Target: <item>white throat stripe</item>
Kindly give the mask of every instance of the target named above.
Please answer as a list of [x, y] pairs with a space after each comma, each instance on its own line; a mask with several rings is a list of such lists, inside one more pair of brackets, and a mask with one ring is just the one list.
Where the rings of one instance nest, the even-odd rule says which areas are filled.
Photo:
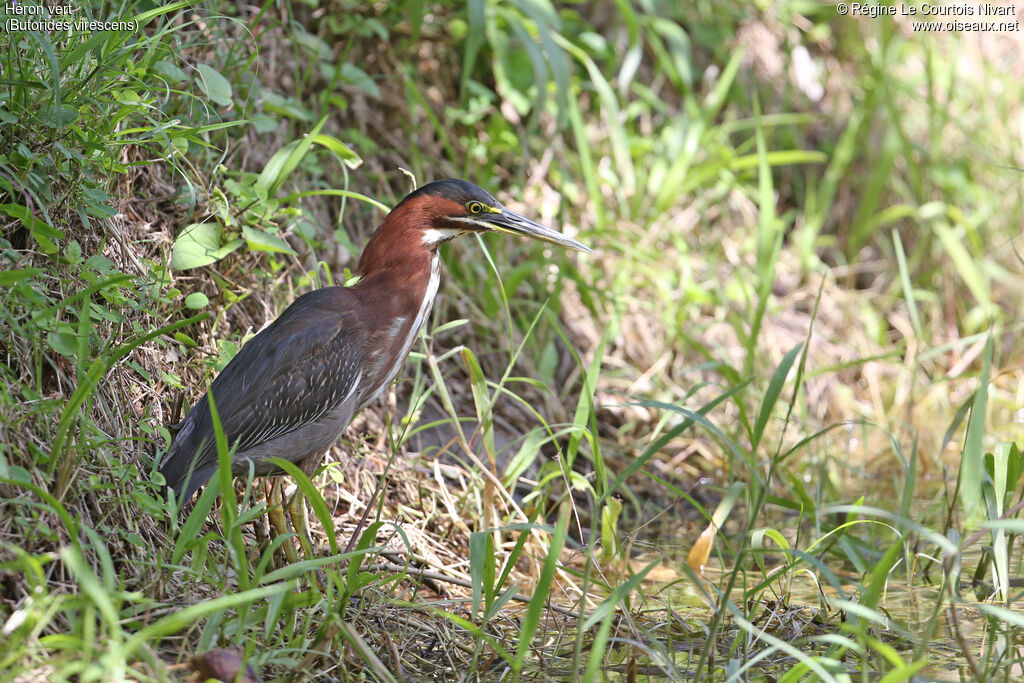
[[457, 237], [461, 232], [449, 229], [439, 229], [431, 228], [423, 231], [422, 241], [425, 246], [433, 246]]

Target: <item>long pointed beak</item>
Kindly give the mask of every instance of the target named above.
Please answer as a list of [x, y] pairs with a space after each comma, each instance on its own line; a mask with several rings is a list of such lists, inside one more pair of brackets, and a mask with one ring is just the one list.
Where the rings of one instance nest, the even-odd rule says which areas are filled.
[[501, 212], [488, 215], [480, 219], [496, 231], [540, 240], [586, 253], [594, 253], [592, 249], [575, 240], [570, 238], [563, 234], [506, 209], [502, 208]]

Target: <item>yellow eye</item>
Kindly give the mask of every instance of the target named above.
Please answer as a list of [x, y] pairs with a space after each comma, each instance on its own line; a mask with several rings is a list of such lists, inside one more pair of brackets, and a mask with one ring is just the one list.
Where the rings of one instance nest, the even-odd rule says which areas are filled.
[[472, 214], [479, 214], [483, 211], [483, 207], [481, 203], [476, 201], [471, 201], [466, 204], [467, 210]]

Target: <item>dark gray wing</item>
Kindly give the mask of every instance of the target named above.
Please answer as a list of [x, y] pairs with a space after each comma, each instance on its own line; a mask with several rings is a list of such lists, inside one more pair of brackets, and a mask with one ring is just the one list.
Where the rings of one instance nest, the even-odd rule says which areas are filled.
[[[295, 430], [322, 417], [355, 390], [363, 354], [363, 332], [354, 313], [359, 304], [350, 290], [340, 287], [330, 287], [308, 293], [297, 299], [278, 319], [248, 342], [213, 382], [210, 390], [229, 446], [236, 444], [239, 453]], [[217, 466], [215, 436], [208, 400], [205, 395], [187, 415], [160, 467], [162, 473], [181, 501], [185, 501], [213, 475]]]

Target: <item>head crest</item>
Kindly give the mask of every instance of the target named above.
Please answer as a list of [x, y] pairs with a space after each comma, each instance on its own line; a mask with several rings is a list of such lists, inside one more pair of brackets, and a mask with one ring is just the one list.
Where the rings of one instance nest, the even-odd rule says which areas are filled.
[[425, 196], [433, 196], [448, 199], [463, 204], [474, 200], [490, 206], [500, 206], [497, 200], [490, 194], [476, 185], [460, 179], [446, 179], [428, 183], [411, 192], [404, 198], [402, 202]]

